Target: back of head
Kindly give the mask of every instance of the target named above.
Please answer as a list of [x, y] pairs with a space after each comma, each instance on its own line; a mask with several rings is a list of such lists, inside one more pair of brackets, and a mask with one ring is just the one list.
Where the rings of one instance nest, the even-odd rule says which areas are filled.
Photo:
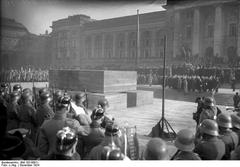
[[52, 100], [51, 95], [49, 92], [43, 92], [40, 96], [41, 102], [44, 103], [48, 103]]
[[101, 108], [95, 108], [92, 113], [91, 115], [91, 119], [94, 120], [99, 120], [104, 117], [104, 110]]
[[41, 88], [39, 91], [39, 96], [42, 96], [40, 95], [46, 92], [49, 92], [48, 88]]
[[32, 100], [32, 94], [29, 92], [24, 92], [24, 94], [23, 92], [21, 97], [24, 103]]
[[86, 94], [82, 92], [78, 93], [75, 95], [75, 100], [78, 101], [84, 101], [86, 98]]
[[13, 91], [13, 93], [12, 91], [10, 95], [11, 101], [19, 100], [21, 96], [19, 92], [15, 91]]
[[103, 146], [103, 149], [101, 153], [101, 160], [122, 160], [124, 159], [124, 155], [121, 151], [120, 148], [113, 148], [109, 146], [105, 146], [104, 148]]
[[194, 139], [195, 141], [195, 136], [193, 132], [188, 129], [183, 129], [178, 132], [177, 137], [175, 141], [175, 145], [179, 150], [184, 151], [191, 151], [195, 148]]
[[13, 86], [13, 91], [15, 91], [22, 92], [22, 88], [20, 84], [17, 84]]
[[215, 106], [214, 103], [214, 99], [211, 97], [205, 97], [204, 102], [204, 106], [207, 107], [214, 107]]
[[217, 120], [218, 126], [222, 128], [232, 128], [232, 120], [230, 115], [225, 113], [222, 113], [218, 115]]
[[145, 151], [144, 158], [147, 160], [165, 160], [169, 158], [168, 154], [168, 150], [167, 145], [164, 140], [163, 140], [159, 138], [153, 138], [148, 142], [147, 147]]
[[64, 127], [64, 128], [58, 131], [56, 135], [56, 149], [58, 153], [63, 153], [63, 154], [67, 152], [71, 149], [72, 149], [75, 144], [76, 144], [78, 139], [75, 131], [72, 129], [68, 127]]
[[56, 104], [57, 107], [57, 111], [55, 112], [59, 112], [63, 109], [67, 109], [70, 105], [71, 99], [69, 96], [63, 96], [59, 97], [59, 98], [57, 102], [57, 106]]
[[107, 99], [102, 99], [98, 101], [98, 106], [104, 109], [105, 108], [109, 107], [109, 104]]
[[206, 134], [212, 136], [217, 136], [219, 135], [218, 130], [218, 123], [217, 125], [216, 121], [210, 119], [206, 119], [204, 120], [203, 120], [202, 124], [201, 122], [199, 129], [200, 127], [200, 131], [202, 134]]

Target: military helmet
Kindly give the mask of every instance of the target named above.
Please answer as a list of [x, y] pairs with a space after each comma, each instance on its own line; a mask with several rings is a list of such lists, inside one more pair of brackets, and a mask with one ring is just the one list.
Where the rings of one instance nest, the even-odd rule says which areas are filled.
[[13, 99], [20, 99], [21, 96], [20, 96], [19, 92], [15, 91], [13, 91], [12, 93], [11, 91], [10, 98]]
[[56, 135], [57, 141], [56, 139], [56, 143], [57, 151], [62, 152], [69, 150], [77, 141], [78, 140], [77, 137], [76, 132], [72, 129], [68, 127], [64, 127], [64, 128], [58, 131]]
[[101, 108], [109, 107], [109, 105], [108, 100], [104, 98], [104, 99], [99, 100], [98, 102], [98, 106], [103, 107]]
[[232, 126], [238, 129], [240, 129], [240, 116], [236, 115], [238, 114], [233, 113], [232, 115], [231, 113], [232, 125]]
[[47, 89], [49, 88], [41, 88], [39, 91], [39, 93], [40, 97], [42, 93], [50, 91]]
[[123, 160], [124, 158], [124, 154], [122, 154], [121, 150], [118, 148], [115, 149], [108, 146], [104, 146], [106, 147], [103, 147], [103, 149], [101, 153], [101, 160]]
[[144, 159], [149, 160], [163, 160], [168, 158], [168, 150], [166, 142], [160, 138], [153, 138], [148, 142], [147, 147], [144, 153]]
[[22, 90], [22, 88], [20, 84], [17, 84], [13, 86], [13, 91], [17, 91], [21, 92]]
[[23, 93], [26, 92], [32, 93], [32, 90], [29, 88], [25, 88], [24, 90], [23, 88]]
[[194, 146], [195, 135], [188, 129], [182, 129], [184, 130], [180, 130], [177, 135], [177, 137], [175, 141], [175, 145], [179, 150], [184, 151], [192, 151], [194, 149], [195, 145]]
[[40, 98], [42, 102], [47, 101], [51, 101], [51, 94], [48, 92], [43, 92], [40, 96]]
[[207, 97], [205, 98], [204, 99], [204, 105], [208, 107], [216, 106], [214, 104], [214, 99], [211, 97]]
[[217, 122], [219, 127], [232, 128], [232, 120], [230, 115], [228, 114], [222, 113], [220, 114], [219, 114], [217, 118]]
[[85, 98], [86, 94], [82, 92], [81, 93], [77, 93], [75, 96], [75, 100], [82, 100], [80, 99]]
[[200, 132], [204, 134], [207, 134], [213, 136], [217, 136], [219, 135], [218, 130], [218, 123], [217, 125], [216, 121], [209, 119], [205, 119], [205, 121], [204, 119], [200, 125]]
[[29, 92], [24, 92], [21, 97], [22, 97], [22, 99], [26, 101], [27, 100], [32, 100], [32, 94]]
[[94, 120], [98, 120], [104, 116], [104, 110], [101, 108], [95, 108], [92, 113], [91, 115], [91, 119]]
[[56, 90], [54, 93], [54, 97], [57, 99], [62, 96], [63, 96], [63, 92], [60, 90]]
[[70, 96], [62, 96], [58, 99], [57, 106], [60, 107], [68, 107], [70, 104], [71, 100]]
[[119, 135], [120, 131], [120, 130], [118, 126], [119, 125], [117, 125], [113, 123], [108, 123], [106, 126], [105, 131], [105, 135], [108, 136], [115, 136]]

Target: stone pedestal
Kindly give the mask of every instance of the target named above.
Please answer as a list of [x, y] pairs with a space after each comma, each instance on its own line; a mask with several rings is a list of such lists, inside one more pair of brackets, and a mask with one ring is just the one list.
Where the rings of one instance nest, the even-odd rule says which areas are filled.
[[130, 91], [126, 92], [127, 96], [127, 107], [134, 107], [143, 105], [152, 104], [153, 104], [153, 92], [151, 91], [146, 91], [139, 90], [135, 91]]

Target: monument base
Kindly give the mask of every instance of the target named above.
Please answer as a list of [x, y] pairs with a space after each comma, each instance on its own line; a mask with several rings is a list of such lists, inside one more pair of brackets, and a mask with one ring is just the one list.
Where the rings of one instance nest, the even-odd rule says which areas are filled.
[[135, 91], [130, 91], [126, 92], [127, 96], [127, 107], [134, 107], [143, 105], [152, 104], [153, 104], [153, 93], [152, 91], [148, 91], [139, 90]]

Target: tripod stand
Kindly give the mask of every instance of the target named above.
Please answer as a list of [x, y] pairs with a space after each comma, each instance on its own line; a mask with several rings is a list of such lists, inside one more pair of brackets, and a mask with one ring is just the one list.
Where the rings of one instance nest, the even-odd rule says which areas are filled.
[[[159, 137], [166, 139], [174, 139], [176, 137], [176, 133], [170, 124], [165, 118], [165, 77], [166, 61], [166, 36], [164, 36], [164, 42], [163, 59], [163, 73], [162, 90], [162, 117], [159, 122], [158, 125], [159, 123]], [[168, 132], [164, 132], [165, 126], [167, 131]]]

